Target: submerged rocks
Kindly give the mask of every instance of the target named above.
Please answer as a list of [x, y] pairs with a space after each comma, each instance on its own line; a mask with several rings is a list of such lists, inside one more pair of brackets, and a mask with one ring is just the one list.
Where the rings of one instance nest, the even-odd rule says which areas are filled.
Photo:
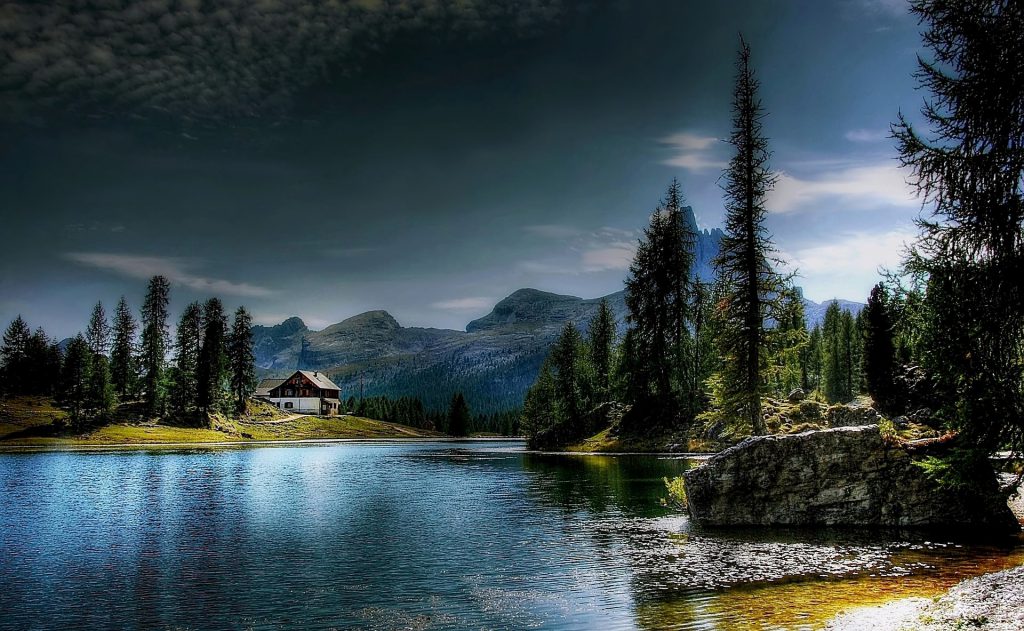
[[684, 474], [689, 511], [696, 522], [707, 525], [840, 525], [910, 527], [930, 527], [975, 525], [1003, 532], [1020, 528], [999, 491], [994, 474], [984, 492], [960, 493], [937, 485], [902, 447], [885, 443], [877, 426], [845, 427], [787, 435], [754, 437], [718, 454], [700, 466]]

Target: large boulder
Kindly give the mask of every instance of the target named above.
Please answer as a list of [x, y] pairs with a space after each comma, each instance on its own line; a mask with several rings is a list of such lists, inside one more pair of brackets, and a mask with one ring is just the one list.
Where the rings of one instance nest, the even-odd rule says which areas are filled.
[[754, 437], [726, 450], [684, 474], [688, 506], [692, 518], [699, 524], [719, 526], [780, 525], [816, 525], [914, 527], [980, 526], [993, 531], [1014, 531], [1020, 528], [999, 491], [994, 473], [981, 492], [961, 493], [937, 485], [914, 461], [907, 449], [884, 441], [877, 425], [820, 430], [797, 434]]

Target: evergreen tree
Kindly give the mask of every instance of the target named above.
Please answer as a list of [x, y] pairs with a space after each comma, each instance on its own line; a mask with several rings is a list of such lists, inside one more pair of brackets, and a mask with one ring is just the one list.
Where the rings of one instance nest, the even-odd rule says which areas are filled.
[[895, 348], [893, 338], [893, 325], [890, 316], [888, 294], [883, 284], [879, 282], [871, 291], [866, 306], [862, 312], [865, 319], [863, 367], [868, 392], [881, 410], [889, 412], [899, 408], [897, 388], [895, 381]]
[[55, 384], [60, 372], [60, 351], [56, 344], [47, 335], [44, 330], [40, 327], [29, 337], [25, 347], [25, 360], [23, 372], [24, 382], [23, 390], [25, 394], [52, 396], [55, 392]]
[[109, 361], [105, 355], [93, 353], [90, 347], [88, 362], [88, 385], [84, 404], [89, 416], [95, 419], [105, 419], [114, 408], [116, 399], [110, 376]]
[[805, 350], [809, 342], [802, 295], [798, 289], [790, 287], [781, 292], [775, 328], [770, 333], [772, 352], [771, 362], [773, 373], [773, 384], [776, 394], [784, 396], [798, 387], [803, 387], [807, 371]]
[[3, 336], [3, 344], [0, 348], [0, 368], [2, 368], [3, 386], [4, 391], [11, 394], [23, 394], [26, 385], [26, 372], [28, 368], [27, 352], [31, 331], [25, 320], [19, 314], [7, 328]]
[[107, 321], [105, 311], [101, 302], [97, 302], [92, 312], [88, 326], [86, 330], [85, 338], [91, 350], [94, 355], [106, 355], [109, 349], [110, 339], [110, 327]]
[[452, 398], [448, 413], [448, 434], [455, 437], [464, 437], [469, 435], [470, 428], [471, 416], [469, 408], [462, 393], [458, 392]]
[[86, 423], [91, 377], [91, 351], [88, 344], [82, 334], [77, 334], [67, 346], [61, 368], [58, 393], [58, 401], [69, 413], [72, 426], [75, 430], [81, 430]]
[[562, 434], [574, 435], [584, 430], [581, 423], [589, 405], [584, 362], [582, 336], [571, 321], [565, 324], [559, 338], [551, 350], [551, 360], [555, 378], [556, 405], [559, 412], [559, 422], [565, 426]]
[[112, 384], [117, 395], [123, 400], [127, 399], [135, 390], [137, 379], [137, 365], [135, 359], [135, 338], [137, 330], [137, 325], [123, 296], [117, 306], [114, 319], [110, 366]]
[[555, 382], [549, 358], [542, 365], [536, 380], [527, 391], [525, 398], [520, 424], [527, 438], [529, 446], [534, 449], [546, 447], [541, 441], [542, 433], [556, 424], [555, 405], [556, 397]]
[[775, 178], [768, 165], [770, 154], [762, 128], [764, 113], [758, 94], [759, 83], [750, 64], [750, 47], [741, 39], [733, 106], [733, 131], [729, 140], [735, 152], [723, 176], [726, 201], [725, 233], [715, 264], [724, 295], [719, 316], [722, 322], [720, 345], [724, 363], [722, 379], [722, 404], [724, 413], [745, 423], [754, 434], [765, 434], [766, 428], [762, 417], [760, 400], [765, 386], [761, 371], [765, 368], [768, 341], [764, 321], [780, 288], [780, 278], [774, 269], [771, 257], [773, 247], [764, 225], [766, 195], [774, 185]]
[[[244, 412], [247, 400], [255, 390], [256, 382], [254, 365], [255, 359], [251, 329], [252, 325], [252, 318], [243, 307], [239, 307], [235, 313], [230, 339], [228, 357], [229, 357], [231, 390], [235, 400], [235, 408], [238, 413]], [[408, 410], [400, 422], [410, 424], [419, 420], [414, 418], [414, 408], [410, 400], [403, 400]]]
[[626, 283], [627, 320], [629, 324], [627, 366], [627, 398], [633, 407], [625, 423], [630, 431], [639, 432], [644, 424], [690, 421], [696, 413], [700, 392], [694, 390], [691, 320], [691, 275], [694, 257], [695, 234], [684, 214], [682, 194], [678, 181], [673, 180], [664, 199], [654, 213], [635, 254]]
[[224, 387], [227, 375], [227, 355], [226, 350], [227, 320], [221, 301], [217, 298], [210, 298], [204, 305], [203, 311], [204, 333], [198, 368], [198, 405], [207, 413], [219, 411], [223, 402]]
[[693, 347], [692, 390], [699, 398], [696, 408], [703, 411], [707, 406], [706, 383], [719, 367], [719, 359], [715, 347], [716, 341], [715, 294], [713, 285], [698, 280], [693, 283], [692, 308]]
[[183, 311], [178, 324], [175, 343], [175, 362], [170, 397], [171, 407], [179, 416], [190, 416], [198, 407], [199, 390], [198, 383], [198, 366], [203, 334], [202, 309], [198, 302], [192, 302]]
[[832, 402], [844, 402], [849, 400], [848, 387], [848, 364], [846, 364], [846, 333], [843, 323], [843, 311], [835, 300], [828, 305], [821, 329], [822, 363], [822, 389], [826, 399]]
[[147, 293], [142, 308], [142, 338], [140, 351], [142, 371], [142, 382], [147, 411], [152, 415], [158, 416], [164, 414], [165, 400], [165, 367], [169, 333], [167, 323], [170, 284], [166, 278], [158, 275], [153, 277], [149, 282]]
[[822, 330], [820, 325], [815, 325], [808, 337], [808, 342], [802, 354], [801, 364], [805, 367], [803, 389], [808, 392], [822, 388], [823, 384], [822, 374], [823, 370], [823, 363]]
[[931, 206], [933, 218], [920, 221], [921, 236], [906, 267], [927, 282], [926, 302], [929, 314], [925, 356], [939, 389], [943, 415], [965, 443], [974, 447], [977, 462], [986, 464], [985, 453], [1002, 448], [1024, 449], [1024, 258], [1024, 61], [1024, 4], [1008, 0], [914, 0], [910, 8], [927, 27], [923, 39], [934, 60], [920, 59], [917, 79], [933, 95], [922, 110], [929, 129], [921, 133], [901, 114], [893, 128], [903, 165], [913, 170], [910, 178], [925, 204]]
[[612, 381], [613, 363], [613, 348], [615, 340], [615, 320], [607, 301], [602, 299], [597, 313], [589, 324], [588, 339], [589, 358], [594, 377], [595, 393], [601, 401], [606, 400], [610, 397]]

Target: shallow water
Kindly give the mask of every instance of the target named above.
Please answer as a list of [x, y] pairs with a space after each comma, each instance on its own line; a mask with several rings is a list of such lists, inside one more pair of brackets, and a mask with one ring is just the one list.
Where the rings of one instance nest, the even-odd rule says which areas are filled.
[[524, 453], [520, 442], [377, 443], [0, 454], [0, 627], [12, 629], [116, 628], [231, 629], [493, 629], [498, 628], [599, 629], [812, 629], [843, 608], [908, 595], [932, 595], [967, 576], [1024, 562], [1021, 547], [988, 545], [894, 533], [806, 532], [704, 532], [659, 505], [665, 476], [677, 475], [691, 465], [687, 460], [649, 456], [573, 456]]

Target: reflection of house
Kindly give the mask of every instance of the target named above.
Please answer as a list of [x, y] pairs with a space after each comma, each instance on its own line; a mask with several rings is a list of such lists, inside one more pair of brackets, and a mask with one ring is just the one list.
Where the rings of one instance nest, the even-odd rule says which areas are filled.
[[297, 371], [286, 379], [265, 379], [260, 382], [255, 393], [255, 397], [267, 400], [282, 409], [301, 413], [323, 415], [334, 415], [338, 413], [340, 405], [340, 388], [329, 379], [325, 374], [314, 371]]

